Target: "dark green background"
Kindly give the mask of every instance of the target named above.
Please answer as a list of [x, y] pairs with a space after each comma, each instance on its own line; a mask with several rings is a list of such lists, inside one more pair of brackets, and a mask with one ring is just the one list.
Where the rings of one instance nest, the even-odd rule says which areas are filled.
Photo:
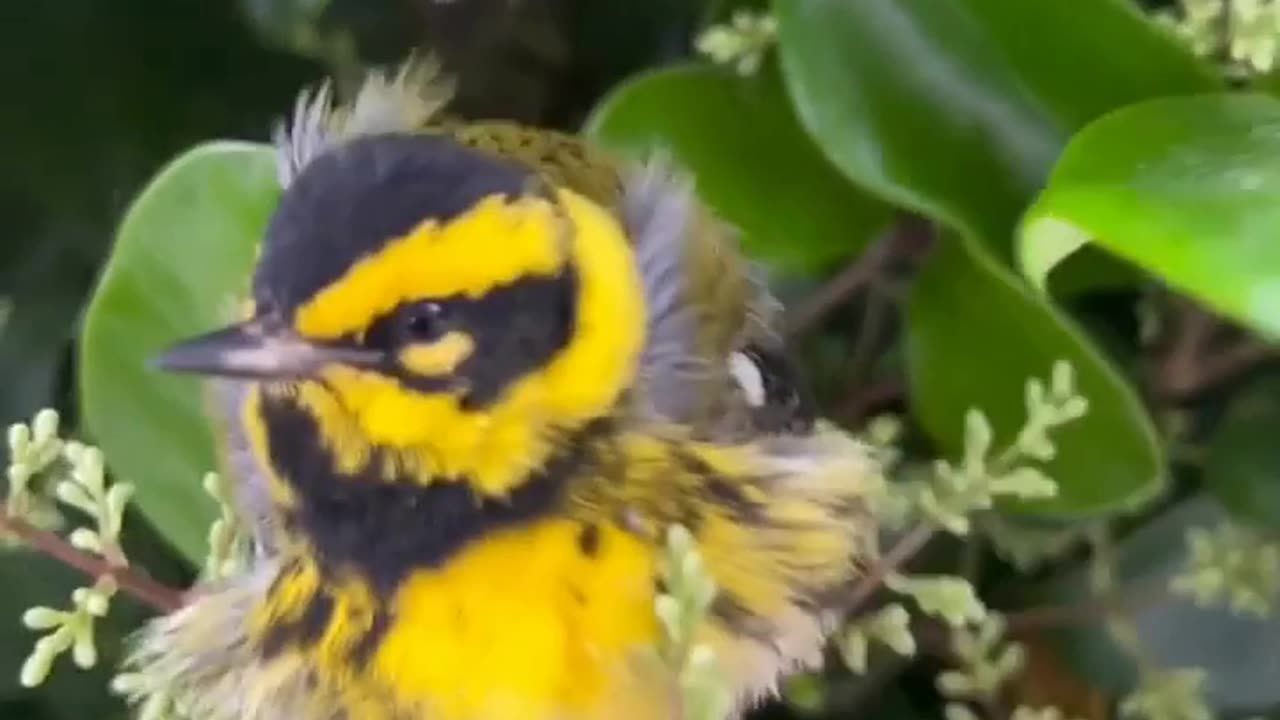
[[[1280, 165], [1245, 136], [1258, 119], [1280, 115], [1274, 100], [1191, 103], [1185, 124], [1159, 107], [1120, 116], [1107, 133], [1075, 135], [1114, 109], [1160, 96], [1227, 91], [1214, 68], [1152, 29], [1126, 0], [774, 0], [783, 43], [753, 79], [733, 78], [721, 69], [689, 66], [695, 30], [739, 7], [768, 4], [725, 0], [53, 0], [0, 5], [0, 296], [14, 307], [0, 334], [0, 422], [20, 421], [42, 406], [58, 407], [72, 432], [95, 440], [77, 416], [76, 345], [84, 308], [122, 215], [143, 186], [170, 158], [211, 138], [264, 141], [301, 86], [331, 74], [348, 86], [363, 62], [392, 63], [414, 47], [432, 48], [461, 79], [457, 112], [591, 132], [616, 148], [639, 149], [660, 140], [694, 168], [703, 197], [746, 231], [748, 250], [767, 261], [784, 296], [800, 299], [890, 230], [925, 227], [937, 250], [886, 271], [881, 300], [896, 308], [855, 367], [871, 302], [861, 296], [831, 315], [800, 344], [827, 410], [837, 413], [862, 386], [894, 381], [907, 387], [882, 405], [908, 414], [908, 450], [914, 458], [956, 455], [964, 410], [977, 403], [989, 413], [998, 435], [1011, 434], [1021, 420], [1021, 384], [1063, 356], [1074, 362], [1094, 412], [1060, 436], [1063, 451], [1050, 468], [1064, 486], [1057, 504], [1003, 509], [1071, 522], [1104, 515], [1124, 539], [1114, 561], [1128, 585], [1166, 579], [1187, 526], [1215, 522], [1226, 512], [1274, 532], [1280, 523], [1274, 431], [1280, 397], [1274, 364], [1256, 367], [1190, 400], [1161, 397], [1133, 309], [1163, 280], [1228, 313], [1237, 306], [1220, 300], [1243, 279], [1200, 272], [1194, 258], [1275, 237], [1271, 228], [1245, 227], [1280, 202], [1280, 181], [1263, 184], [1253, 196], [1205, 179]], [[22, 608], [62, 604], [79, 579], [44, 559], [0, 550], [0, 719], [123, 718], [123, 709], [104, 695], [106, 671], [81, 673], [62, 660], [47, 685], [29, 693], [17, 688], [17, 672], [34, 636], [17, 623]], [[1158, 661], [1208, 666], [1213, 704], [1227, 716], [1269, 711], [1279, 700], [1271, 674], [1280, 653], [1276, 622], [1256, 628], [1166, 601], [1139, 612], [1140, 629]], [[854, 680], [836, 667], [791, 696], [818, 709], [776, 703], [760, 717], [938, 717], [935, 658], [878, 666], [870, 680]], [[1037, 196], [1045, 214], [1077, 212], [1115, 232], [1098, 245], [1135, 264], [1126, 266], [1093, 249], [1054, 271], [1050, 295], [1039, 294], [1018, 274], [1018, 222]], [[1078, 553], [1030, 577], [1018, 576], [980, 544], [967, 554], [985, 598], [1002, 607], [1085, 600]], [[1095, 625], [1053, 633], [1051, 646], [1075, 679], [1114, 698], [1132, 684], [1132, 666]], [[164, 581], [186, 584], [192, 569], [140, 513], [127, 519], [129, 556]], [[144, 612], [122, 598], [101, 635], [104, 668]], [[1153, 209], [1122, 193], [1084, 194], [1099, 178], [1158, 190]], [[1190, 171], [1153, 139], [1151, 114], [1177, 127], [1167, 133], [1199, 163]], [[1280, 277], [1280, 269], [1243, 255], [1249, 289]], [[944, 543], [925, 562], [954, 572], [958, 548]], [[1155, 217], [1186, 236], [1138, 237]], [[1218, 193], [1213, 216], [1196, 212], [1207, 190]], [[1235, 319], [1254, 329], [1276, 322], [1236, 313]], [[1273, 76], [1256, 84], [1262, 92], [1280, 87]], [[147, 462], [135, 446], [128, 463]], [[1224, 649], [1224, 639], [1254, 640]]]

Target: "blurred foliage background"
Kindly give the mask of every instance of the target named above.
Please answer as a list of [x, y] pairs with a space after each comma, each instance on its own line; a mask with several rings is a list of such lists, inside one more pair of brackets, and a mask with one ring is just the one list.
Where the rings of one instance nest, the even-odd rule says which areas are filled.
[[[1280, 86], [1273, 69], [1280, 14], [1272, 0], [774, 0], [447, 0], [62, 0], [0, 7], [0, 159], [0, 212], [7, 222], [0, 259], [0, 419], [11, 423], [53, 406], [77, 435], [102, 444], [113, 472], [140, 487], [124, 540], [132, 560], [175, 586], [191, 582], [215, 506], [203, 502], [198, 477], [216, 462], [190, 386], [144, 374], [139, 362], [167, 339], [206, 328], [216, 295], [241, 272], [249, 244], [218, 254], [221, 236], [251, 239], [272, 174], [261, 158], [213, 157], [186, 205], [209, 216], [178, 237], [147, 235], [156, 204], [135, 206], [136, 223], [119, 227], [136, 194], [174, 156], [207, 139], [263, 140], [301, 87], [329, 74], [349, 89], [367, 64], [396, 62], [414, 47], [435, 50], [461, 82], [455, 110], [467, 118], [498, 117], [587, 132], [621, 153], [666, 148], [694, 172], [703, 198], [744, 230], [744, 241], [789, 303], [792, 328], [828, 414], [854, 430], [883, 413], [900, 419], [903, 476], [966, 451], [966, 411], [980, 407], [1004, 444], [1024, 423], [1023, 382], [1069, 360], [1091, 410], [1057, 438], [1058, 453], [1041, 465], [1061, 486], [1054, 500], [1005, 504], [978, 514], [967, 538], [929, 543], [914, 567], [963, 574], [1007, 619], [1026, 656], [1018, 671], [972, 710], [1005, 718], [1015, 706], [1056, 706], [1074, 718], [1280, 717], [1280, 625], [1265, 611], [1280, 598], [1280, 442], [1280, 376], [1271, 342], [1280, 330]], [[73, 572], [15, 548], [0, 557], [0, 718], [63, 719], [125, 717], [105, 687], [121, 639], [147, 612], [122, 600], [99, 635], [104, 661], [91, 673], [63, 667], [35, 691], [16, 683], [33, 636], [17, 622], [24, 608], [65, 597], [78, 582]], [[869, 673], [855, 677], [835, 661], [823, 674], [798, 678], [758, 718], [939, 718], [947, 693], [935, 681], [955, 656], [924, 632], [913, 660], [873, 653]], [[219, 225], [218, 209], [235, 201], [249, 221]], [[169, 306], [205, 310], [181, 315], [177, 326], [156, 310]], [[102, 283], [86, 322], [86, 303], [100, 276]], [[1189, 667], [1195, 680], [1161, 673]]]

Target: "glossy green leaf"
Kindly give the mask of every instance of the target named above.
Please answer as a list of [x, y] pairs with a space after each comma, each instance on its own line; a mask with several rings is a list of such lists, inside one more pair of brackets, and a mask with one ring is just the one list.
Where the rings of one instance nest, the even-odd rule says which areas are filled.
[[1104, 117], [1077, 134], [1054, 170], [1050, 184], [1027, 214], [1020, 233], [1019, 253], [1024, 272], [1039, 285], [1072, 244], [1089, 238], [1113, 254], [1147, 270], [1212, 307], [1272, 337], [1280, 335], [1280, 189], [1280, 101], [1269, 96], [1241, 94], [1167, 98], [1134, 105]]
[[[1159, 514], [1116, 545], [1109, 554], [1116, 585], [1108, 602], [1099, 603], [1091, 593], [1090, 567], [1075, 567], [1044, 583], [1031, 603], [1076, 608], [1090, 604], [1128, 607], [1146, 657], [1156, 667], [1167, 669], [1198, 667], [1207, 671], [1206, 701], [1220, 713], [1250, 713], [1280, 703], [1280, 686], [1275, 683], [1276, 648], [1280, 646], [1280, 619], [1261, 620], [1235, 615], [1222, 608], [1198, 608], [1188, 600], [1166, 592], [1170, 579], [1186, 565], [1185, 532], [1192, 527], [1212, 528], [1227, 519], [1223, 508], [1206, 495], [1200, 493]], [[1130, 691], [1138, 677], [1130, 654], [1113, 638], [1104, 622], [1071, 624], [1055, 634], [1072, 669], [1092, 685], [1116, 695]]]
[[1080, 0], [1049, 2], [1018, 0], [775, 0], [781, 56], [787, 84], [803, 124], [834, 163], [855, 181], [892, 202], [939, 219], [1005, 253], [1013, 225], [1073, 130], [1110, 110], [1145, 98], [1214, 88], [1218, 82], [1213, 72], [1143, 18], [1130, 0]]
[[1047, 378], [1056, 360], [1067, 360], [1075, 369], [1080, 391], [1090, 402], [1088, 415], [1054, 432], [1058, 455], [1045, 468], [1061, 485], [1057, 499], [1010, 507], [1014, 510], [1044, 514], [1089, 514], [1130, 508], [1154, 495], [1162, 486], [1166, 475], [1156, 434], [1132, 389], [1093, 349], [1074, 326], [1048, 309], [1044, 300], [1025, 290], [1007, 271], [961, 242], [941, 242], [913, 285], [908, 304], [907, 363], [913, 410], [922, 424], [950, 456], [959, 457], [963, 449], [965, 412], [976, 405], [989, 415], [999, 444], [1009, 442], [1025, 421], [1024, 388], [1027, 378]]
[[87, 312], [79, 361], [84, 416], [95, 442], [100, 445], [118, 477], [138, 485], [137, 502], [163, 536], [194, 561], [204, 557], [206, 531], [216, 509], [199, 484], [204, 472], [217, 468], [205, 397], [197, 380], [166, 375], [148, 368], [148, 359], [179, 338], [211, 329], [224, 320], [245, 285], [258, 241], [279, 195], [273, 153], [264, 146], [239, 143], [212, 143], [191, 150], [167, 166], [139, 196], [124, 218], [115, 246]]
[[1276, 428], [1280, 426], [1280, 378], [1269, 376], [1247, 385], [1236, 392], [1224, 416], [1209, 441], [1204, 470], [1205, 487], [1235, 516], [1263, 527], [1280, 530], [1280, 444], [1276, 440]]
[[[1059, 356], [1076, 363], [1095, 410], [1087, 421], [1065, 431], [1061, 452], [1051, 469], [1063, 486], [1058, 501], [1036, 505], [1038, 511], [1075, 513], [1113, 510], [1150, 496], [1160, 487], [1163, 470], [1151, 424], [1128, 386], [1070, 323], [1046, 303], [1033, 299], [991, 261], [1007, 256], [1015, 223], [1073, 130], [1112, 109], [1146, 97], [1216, 87], [1216, 75], [1121, 0], [1033, 3], [1010, 0], [860, 0], [775, 0], [783, 73], [800, 121], [828, 157], [851, 179], [889, 201], [936, 218], [957, 231], [963, 246], [943, 247], [914, 289], [908, 320], [912, 405], [930, 432], [948, 450], [959, 451], [964, 411], [971, 406], [989, 407], [998, 428], [1011, 433], [1022, 416], [1021, 389], [1026, 377], [1044, 376]], [[1066, 247], [1044, 247], [1045, 257]]]
[[1073, 225], [1057, 222], [1046, 222], [1038, 228], [1039, 235], [1034, 243], [1022, 243], [1019, 248], [1019, 265], [1024, 274], [1037, 289], [1046, 291], [1049, 271], [1062, 263], [1088, 244], [1090, 238]]
[[706, 66], [687, 66], [657, 71], [634, 79], [617, 89], [600, 104], [586, 124], [586, 131], [605, 145], [639, 158], [654, 150], [669, 152], [695, 176], [700, 197], [744, 231], [744, 246], [754, 256], [782, 270], [811, 275], [859, 252], [888, 219], [888, 209], [855, 188], [822, 156], [797, 123], [774, 68], [766, 68], [756, 77], [742, 78], [724, 69]]

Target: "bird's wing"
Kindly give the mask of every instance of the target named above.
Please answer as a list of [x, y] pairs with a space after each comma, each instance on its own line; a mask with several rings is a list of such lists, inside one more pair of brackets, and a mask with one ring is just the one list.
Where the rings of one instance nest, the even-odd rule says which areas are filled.
[[570, 488], [568, 512], [586, 517], [612, 516], [624, 528], [660, 548], [674, 523], [687, 530], [716, 589], [699, 642], [710, 641], [728, 686], [748, 701], [770, 692], [781, 671], [820, 663], [825, 639], [845, 613], [868, 564], [877, 556], [877, 525], [869, 507], [886, 490], [882, 467], [870, 448], [832, 424], [819, 421], [810, 434], [769, 434], [741, 444], [692, 443], [682, 428], [648, 428], [615, 436], [611, 450], [621, 458], [612, 469], [580, 480]]
[[648, 301], [648, 340], [641, 363], [643, 391], [639, 399], [660, 417], [689, 425], [713, 438], [724, 439], [763, 432], [806, 432], [812, 424], [812, 406], [802, 377], [791, 364], [780, 328], [781, 306], [769, 290], [758, 267], [741, 254], [736, 229], [713, 214], [696, 196], [692, 181], [660, 154], [631, 171], [623, 180], [620, 212], [634, 246]]

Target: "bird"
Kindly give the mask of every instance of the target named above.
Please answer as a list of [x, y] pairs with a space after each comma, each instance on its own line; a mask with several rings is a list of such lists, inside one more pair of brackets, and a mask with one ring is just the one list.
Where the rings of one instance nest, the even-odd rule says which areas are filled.
[[159, 369], [211, 377], [224, 392], [223, 408], [257, 550], [247, 569], [194, 587], [183, 607], [146, 625], [129, 662], [169, 691], [192, 716], [212, 720], [651, 720], [680, 716], [679, 682], [660, 653], [663, 629], [654, 608], [665, 589], [660, 564], [669, 528], [684, 528], [715, 587], [715, 596], [693, 633], [713, 654], [735, 718], [773, 692], [784, 673], [815, 665], [877, 543], [866, 500], [882, 480], [871, 453], [849, 433], [816, 416], [777, 330], [777, 303], [736, 247], [734, 231], [698, 201], [693, 187], [669, 161], [623, 162], [573, 136], [501, 122], [463, 123], [443, 115], [448, 93], [435, 63], [412, 59], [394, 73], [370, 73], [351, 104], [335, 106], [326, 87], [301, 93], [294, 114], [275, 134], [283, 194], [267, 225], [240, 316], [220, 329], [175, 343], [155, 361]]
[[[723, 439], [758, 432], [801, 432], [811, 428], [817, 416], [815, 399], [783, 337], [781, 304], [771, 293], [759, 267], [748, 262], [735, 248], [735, 231], [698, 202], [688, 183], [663, 156], [651, 157], [644, 167], [631, 166], [577, 135], [505, 121], [463, 122], [446, 114], [456, 87], [435, 56], [412, 53], [393, 73], [369, 72], [351, 103], [334, 107], [332, 85], [326, 82], [298, 93], [290, 124], [279, 123], [275, 130], [279, 181], [285, 187], [306, 159], [340, 138], [393, 130], [448, 134], [461, 144], [523, 163], [547, 182], [568, 186], [612, 209], [624, 221], [644, 272], [658, 292], [650, 298], [651, 331], [637, 385], [649, 385], [637, 407], [686, 426], [695, 435]], [[210, 397], [225, 437], [223, 453], [232, 474], [255, 478], [253, 452], [241, 430], [238, 414], [247, 388], [241, 383], [219, 382]], [[260, 481], [241, 487], [242, 513], [256, 518], [255, 527], [269, 525], [274, 518]], [[671, 274], [665, 282], [656, 282], [663, 273]]]

